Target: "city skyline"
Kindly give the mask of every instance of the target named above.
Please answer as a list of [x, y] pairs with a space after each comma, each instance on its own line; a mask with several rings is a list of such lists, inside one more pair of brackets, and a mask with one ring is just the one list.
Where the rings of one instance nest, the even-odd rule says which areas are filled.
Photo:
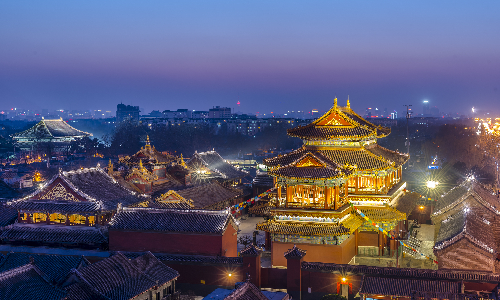
[[121, 102], [142, 107], [145, 114], [151, 111], [183, 108], [201, 110], [217, 105], [252, 114], [262, 111], [284, 113], [289, 110], [329, 110], [336, 96], [342, 104], [350, 97], [354, 111], [364, 112], [367, 107], [403, 111], [402, 104], [411, 104], [419, 114], [422, 101], [427, 99], [445, 113], [468, 114], [474, 105], [478, 113], [486, 111], [499, 112], [493, 105], [499, 101], [498, 79], [500, 75], [500, 41], [495, 38], [500, 22], [496, 16], [500, 3], [490, 1], [476, 5], [461, 1], [405, 3], [393, 2], [387, 4], [354, 2], [336, 3], [321, 1], [306, 4], [298, 2], [255, 2], [248, 4], [228, 2], [152, 3], [147, 4], [124, 1], [119, 4], [90, 2], [79, 4], [50, 1], [42, 4], [10, 2], [0, 3], [0, 37], [3, 42], [0, 48], [0, 101], [3, 109], [14, 107], [38, 109], [93, 109], [112, 110]]

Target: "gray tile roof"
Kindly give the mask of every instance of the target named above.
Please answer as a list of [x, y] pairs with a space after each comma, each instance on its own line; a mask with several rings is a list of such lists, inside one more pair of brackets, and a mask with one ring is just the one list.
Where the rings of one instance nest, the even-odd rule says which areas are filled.
[[116, 255], [100, 261], [79, 270], [74, 270], [73, 272], [78, 281], [68, 287], [68, 299], [86, 300], [87, 299], [103, 299], [126, 300], [130, 299], [156, 286], [158, 279], [158, 285], [174, 279], [175, 271], [171, 272], [166, 272], [162, 266], [153, 266], [153, 264], [162, 264], [161, 262], [155, 261], [150, 255], [141, 261], [135, 263], [122, 254], [118, 252]]
[[243, 256], [259, 256], [262, 252], [263, 250], [260, 248], [252, 244], [250, 244], [244, 249], [240, 252], [240, 255]]
[[350, 274], [370, 276], [405, 278], [414, 278], [438, 280], [448, 280], [482, 282], [491, 282], [498, 283], [500, 280], [500, 275], [491, 273], [467, 271], [453, 270], [435, 270], [411, 268], [378, 267], [372, 266], [325, 263], [311, 262], [302, 262], [301, 268], [308, 271], [332, 273]]
[[4, 272], [30, 263], [30, 258], [32, 258], [33, 262], [46, 277], [47, 281], [53, 284], [59, 284], [63, 280], [64, 280], [69, 273], [71, 269], [75, 268], [76, 269], [87, 266], [90, 263], [82, 256], [52, 255], [46, 255], [30, 253], [14, 253], [12, 252], [7, 254], [0, 264], [0, 272]]
[[107, 239], [101, 230], [94, 227], [74, 226], [50, 225], [24, 225], [15, 223], [17, 224], [6, 226], [0, 233], [0, 240], [5, 242], [9, 241], [32, 242], [49, 243], [72, 244], [82, 244], [99, 245], [107, 243]]
[[206, 151], [208, 152], [195, 153], [191, 159], [187, 162], [188, 166], [192, 166], [194, 161], [198, 162], [201, 161], [209, 169], [214, 172], [218, 172], [224, 179], [229, 180], [234, 180], [242, 178], [248, 174], [239, 170], [230, 164], [225, 161], [216, 151]]
[[216, 182], [212, 182], [206, 184], [185, 189], [177, 191], [178, 194], [187, 200], [192, 200], [195, 208], [200, 209], [208, 208], [213, 205], [217, 204], [221, 202], [233, 199], [241, 195], [241, 191], [235, 189], [227, 188]]
[[235, 221], [230, 212], [226, 211], [187, 210], [167, 209], [135, 208], [124, 208], [117, 212], [109, 224], [109, 230], [130, 230], [153, 231], [180, 232], [219, 234], [223, 234], [228, 224], [232, 224], [237, 228]]
[[452, 189], [440, 198], [439, 197], [435, 207], [434, 212], [431, 216], [437, 216], [457, 206], [462, 204], [464, 200], [470, 197], [474, 198], [488, 209], [499, 215], [500, 213], [500, 201], [492, 190], [488, 189], [473, 178], [467, 178], [459, 185]]
[[[161, 261], [166, 262], [180, 264], [186, 263], [187, 264], [198, 264], [221, 265], [219, 264], [228, 265], [241, 265], [243, 262], [242, 257], [231, 257], [215, 256], [193, 255], [174, 254], [160, 253], [156, 253], [153, 255]], [[129, 258], [132, 259], [136, 258], [144, 254], [141, 252], [120, 252]]]
[[[98, 166], [94, 168], [88, 168], [67, 172], [61, 172], [52, 178], [43, 188], [36, 191], [36, 192], [21, 199], [9, 202], [9, 205], [19, 210], [30, 211], [53, 212], [84, 212], [111, 211], [115, 210], [120, 202], [124, 206], [128, 206], [145, 200], [146, 198], [131, 191], [123, 187], [115, 180], [107, 174], [105, 171]], [[63, 199], [39, 199], [53, 188], [60, 184], [83, 201], [78, 201]]]
[[295, 244], [292, 249], [287, 249], [289, 250], [284, 253], [284, 257], [287, 259], [295, 259], [293, 258], [299, 259], [305, 256], [307, 250], [305, 250], [299, 249]]
[[22, 132], [16, 133], [11, 136], [14, 138], [48, 138], [53, 137], [57, 138], [64, 137], [77, 137], [92, 136], [92, 134], [76, 129], [71, 126], [61, 119], [43, 119], [31, 128]]
[[161, 285], [178, 277], [179, 277], [179, 272], [167, 266], [160, 261], [149, 251], [144, 254], [132, 260], [132, 263], [137, 269], [145, 274], [154, 281]]
[[61, 300], [66, 294], [64, 291], [57, 288], [48, 282], [42, 272], [33, 264], [28, 264], [0, 273], [0, 299], [5, 300], [24, 300], [22, 299], [30, 300], [34, 299], [41, 300]]
[[17, 214], [17, 210], [12, 208], [13, 207], [8, 206], [3, 203], [0, 203], [0, 227], [3, 227], [14, 223], [18, 216]]
[[442, 221], [434, 248], [435, 250], [440, 250], [449, 246], [464, 238], [468, 239], [473, 243], [491, 253], [496, 253], [496, 246], [492, 226], [490, 226], [489, 221], [485, 220], [478, 216], [471, 210], [464, 209]]
[[372, 277], [365, 277], [359, 291], [360, 294], [376, 294], [397, 296], [406, 297], [411, 297], [413, 291], [437, 292], [441, 292], [445, 291], [451, 293], [461, 293], [461, 282], [453, 281], [428, 280], [418, 279], [396, 278]]

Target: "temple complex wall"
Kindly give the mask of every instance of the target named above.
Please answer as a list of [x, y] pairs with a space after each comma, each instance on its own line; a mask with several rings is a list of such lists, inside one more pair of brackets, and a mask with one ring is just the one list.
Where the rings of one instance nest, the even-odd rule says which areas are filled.
[[237, 255], [237, 231], [232, 227], [234, 226], [228, 226], [222, 237], [222, 256], [231, 257], [236, 257]]
[[[356, 248], [355, 243], [356, 243], [354, 234], [353, 234], [340, 245], [309, 244], [296, 244], [296, 246], [303, 250], [307, 250], [307, 254], [304, 258], [304, 261], [343, 264], [348, 264], [355, 255]], [[283, 255], [289, 249], [293, 248], [294, 244], [290, 243], [277, 242], [273, 241], [272, 244], [272, 266], [287, 266], [287, 262]]]
[[378, 247], [379, 245], [379, 236], [378, 232], [374, 232], [362, 231], [364, 232], [359, 232], [358, 242], [358, 246], [369, 246]]
[[160, 232], [129, 231], [115, 230], [109, 230], [109, 249], [112, 251], [120, 251], [141, 252], [148, 251], [160, 253], [175, 253], [190, 254], [232, 256], [236, 256], [237, 246], [236, 238], [232, 239], [226, 236], [227, 235], [233, 236], [231, 230], [226, 230], [225, 236], [219, 235], [191, 234], [179, 234]]
[[450, 246], [447, 247], [441, 250], [435, 251], [437, 257], [439, 269], [453, 269], [490, 272], [495, 272], [495, 255], [478, 247], [464, 238]]

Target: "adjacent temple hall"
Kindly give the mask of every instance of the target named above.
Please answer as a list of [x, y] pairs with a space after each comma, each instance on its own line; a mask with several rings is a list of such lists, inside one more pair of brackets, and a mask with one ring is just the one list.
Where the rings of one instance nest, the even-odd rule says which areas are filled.
[[[288, 135], [301, 138], [304, 142], [302, 147], [288, 154], [264, 160], [269, 169], [268, 173], [273, 177], [277, 193], [270, 203], [270, 219], [257, 225], [257, 229], [266, 231], [266, 243], [271, 244], [272, 250], [272, 264], [276, 266], [286, 266], [286, 261], [282, 254], [296, 244], [302, 249], [309, 250], [309, 261], [321, 261], [327, 263], [349, 263], [361, 247], [373, 247], [381, 253], [396, 247], [379, 230], [379, 226], [398, 235], [405, 233], [407, 215], [414, 206], [416, 197], [405, 190], [406, 184], [401, 181], [402, 165], [409, 159], [408, 155], [389, 150], [377, 144], [377, 139], [390, 135], [390, 128], [373, 125], [351, 110], [349, 100], [346, 107], [339, 107], [335, 98], [334, 106], [325, 114], [310, 124], [288, 130]], [[352, 205], [359, 209], [377, 225], [368, 222], [358, 214]]]

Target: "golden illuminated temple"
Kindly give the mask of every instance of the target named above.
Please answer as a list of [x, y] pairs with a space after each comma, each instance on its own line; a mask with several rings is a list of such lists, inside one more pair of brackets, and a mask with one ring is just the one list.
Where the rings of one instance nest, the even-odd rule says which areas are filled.
[[[285, 155], [263, 160], [269, 169], [268, 174], [274, 177], [275, 194], [270, 204], [269, 220], [257, 225], [257, 229], [266, 231], [266, 242], [272, 246], [272, 265], [286, 265], [285, 260], [279, 255], [297, 243], [299, 248], [308, 250], [308, 260], [315, 261], [341, 263], [348, 263], [360, 248], [373, 248], [381, 253], [392, 245], [379, 232], [379, 226], [388, 231], [398, 231], [405, 227], [403, 222], [412, 208], [413, 195], [405, 192], [405, 183], [401, 181], [402, 165], [409, 159], [408, 155], [389, 150], [377, 144], [377, 139], [390, 135], [390, 128], [374, 125], [364, 119], [353, 111], [348, 100], [346, 107], [339, 107], [335, 98], [334, 106], [325, 114], [310, 124], [287, 130], [290, 136], [302, 138], [304, 145], [300, 148]], [[361, 210], [374, 223], [369, 223], [355, 211], [351, 204]]]

